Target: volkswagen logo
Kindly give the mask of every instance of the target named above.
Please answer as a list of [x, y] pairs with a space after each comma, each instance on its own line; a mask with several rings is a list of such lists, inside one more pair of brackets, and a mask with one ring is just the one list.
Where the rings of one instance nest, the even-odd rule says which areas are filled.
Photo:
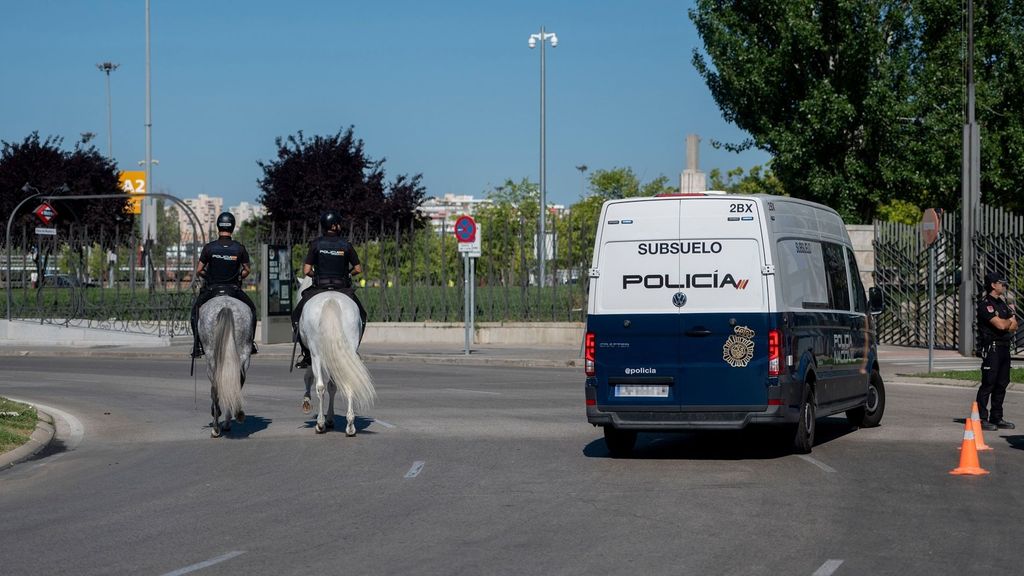
[[685, 294], [681, 292], [678, 292], [673, 295], [672, 300], [673, 305], [677, 307], [681, 307], [686, 304], [687, 298]]

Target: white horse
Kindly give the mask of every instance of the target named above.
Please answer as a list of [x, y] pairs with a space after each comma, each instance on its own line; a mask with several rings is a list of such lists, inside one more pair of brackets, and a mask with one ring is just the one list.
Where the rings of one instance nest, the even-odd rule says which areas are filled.
[[[207, 373], [211, 383], [211, 414], [213, 418], [211, 437], [219, 437], [222, 431], [229, 431], [231, 418], [243, 423], [245, 416], [241, 389], [244, 384], [245, 376], [250, 360], [252, 338], [251, 327], [251, 311], [247, 305], [233, 297], [220, 295], [212, 298], [200, 307], [198, 321], [198, 329], [201, 342], [207, 353]], [[224, 417], [223, 425], [220, 420], [222, 413]]]
[[[357, 354], [360, 339], [361, 323], [358, 307], [354, 301], [345, 294], [335, 291], [327, 291], [316, 295], [307, 301], [303, 308], [299, 324], [300, 334], [310, 352], [311, 366], [304, 375], [305, 387], [304, 408], [308, 406], [311, 386], [315, 382], [319, 404], [316, 423], [316, 432], [321, 433], [334, 426], [334, 397], [340, 387], [344, 394], [348, 405], [346, 415], [346, 436], [355, 436], [355, 410], [366, 411], [371, 407], [376, 395], [371, 377], [366, 367]], [[311, 279], [307, 276], [300, 284], [300, 293], [311, 286]], [[324, 408], [325, 390], [330, 392], [329, 402], [326, 412]]]

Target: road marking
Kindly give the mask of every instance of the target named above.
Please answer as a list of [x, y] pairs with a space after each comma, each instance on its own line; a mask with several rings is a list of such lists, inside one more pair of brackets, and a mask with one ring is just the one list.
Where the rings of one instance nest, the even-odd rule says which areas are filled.
[[811, 575], [814, 576], [831, 576], [839, 567], [844, 562], [842, 560], [829, 559]]
[[385, 421], [374, 418], [372, 423], [376, 423], [390, 429], [396, 428], [396, 426]]
[[488, 391], [483, 391], [464, 389], [448, 388], [442, 389], [446, 391], [457, 392], [462, 392], [479, 394], [492, 395], [501, 395], [501, 393]]
[[170, 572], [167, 573], [161, 576], [179, 576], [200, 570], [219, 563], [233, 558], [245, 553], [244, 551], [233, 551], [217, 557]]
[[810, 463], [829, 473], [834, 473], [837, 471], [828, 465], [812, 457], [805, 455], [798, 455], [798, 458]]
[[405, 478], [413, 478], [417, 476], [422, 470], [425, 464], [425, 461], [415, 461], [409, 471], [405, 474]]
[[[80, 444], [84, 436], [84, 427], [79, 419], [72, 415], [56, 408], [33, 402], [11, 398], [7, 398], [13, 401], [31, 405], [41, 411], [61, 419], [65, 422], [69, 429], [70, 437], [65, 444], [67, 451], [72, 451]], [[54, 422], [54, 428], [57, 429], [57, 422]]]

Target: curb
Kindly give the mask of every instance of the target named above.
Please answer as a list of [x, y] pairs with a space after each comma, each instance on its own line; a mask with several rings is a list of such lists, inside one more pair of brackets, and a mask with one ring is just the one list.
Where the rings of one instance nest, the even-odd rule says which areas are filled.
[[0, 455], [0, 471], [10, 468], [34, 456], [49, 445], [55, 434], [55, 423], [53, 417], [47, 413], [41, 411], [36, 407], [38, 420], [36, 427], [29, 440], [24, 444], [6, 453]]

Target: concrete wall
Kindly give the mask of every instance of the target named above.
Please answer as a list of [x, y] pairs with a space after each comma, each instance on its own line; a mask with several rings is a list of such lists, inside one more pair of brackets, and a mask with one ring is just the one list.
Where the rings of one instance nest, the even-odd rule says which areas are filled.
[[866, 289], [874, 286], [875, 255], [873, 249], [874, 229], [873, 225], [847, 225], [846, 227], [851, 239], [854, 248], [855, 258], [857, 262], [862, 281]]
[[0, 320], [0, 344], [16, 344], [30, 346], [96, 346], [129, 345], [135, 347], [165, 347], [171, 344], [170, 337], [100, 329], [71, 327], [27, 321], [8, 320]]
[[[585, 324], [570, 322], [546, 322], [542, 323], [475, 323], [473, 344], [511, 345], [521, 345], [577, 346], [582, 342]], [[364, 335], [364, 342], [379, 344], [389, 343], [404, 344], [430, 343], [460, 345], [465, 343], [465, 329], [462, 323], [423, 322], [419, 323], [381, 323], [369, 322]]]

